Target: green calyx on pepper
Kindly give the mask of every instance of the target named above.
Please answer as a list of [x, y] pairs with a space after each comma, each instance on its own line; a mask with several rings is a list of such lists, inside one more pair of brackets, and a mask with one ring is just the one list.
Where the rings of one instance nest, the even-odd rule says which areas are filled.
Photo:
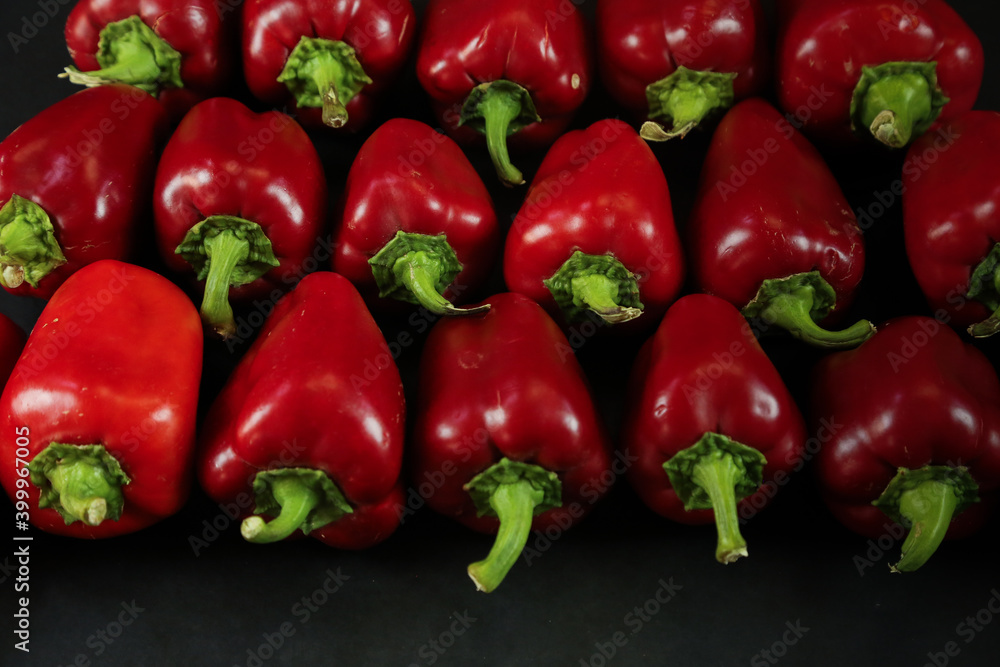
[[460, 125], [466, 125], [485, 135], [488, 149], [498, 176], [505, 185], [514, 186], [524, 184], [523, 175], [510, 161], [506, 140], [508, 136], [533, 123], [541, 121], [529, 92], [518, 84], [503, 79], [477, 85], [469, 94], [461, 110]]
[[687, 510], [710, 509], [714, 511], [718, 535], [716, 558], [719, 562], [729, 564], [747, 555], [746, 543], [740, 532], [736, 501], [755, 493], [762, 483], [762, 471], [767, 459], [757, 450], [741, 444], [722, 434], [709, 432], [705, 434], [698, 442], [674, 455], [663, 466], [670, 479], [671, 486]]
[[953, 517], [978, 500], [978, 485], [964, 467], [927, 466], [916, 470], [900, 468], [897, 474], [873, 504], [894, 520], [910, 530], [902, 546], [902, 558], [894, 565], [890, 566], [893, 572], [915, 571], [930, 558], [943, 540]]
[[256, 223], [232, 216], [211, 216], [192, 226], [175, 252], [191, 264], [197, 275], [197, 280], [206, 280], [204, 296], [201, 308], [202, 318], [211, 328], [224, 337], [232, 336], [236, 328], [232, 309], [228, 300], [229, 288], [253, 282], [279, 263], [274, 254], [270, 241], [260, 226]]
[[595, 313], [609, 325], [624, 322], [640, 317], [644, 305], [640, 301], [637, 276], [630, 271], [616, 258], [611, 255], [589, 255], [577, 249], [549, 279], [543, 281], [566, 316], [568, 321], [575, 322], [585, 319], [589, 311]]
[[[648, 141], [664, 141], [677, 137], [683, 137], [703, 120], [713, 114], [731, 107], [735, 99], [733, 85], [736, 73], [692, 70], [680, 65], [676, 70], [666, 77], [647, 86], [646, 93], [649, 107], [648, 114], [650, 120], [645, 122], [640, 129], [640, 136]], [[669, 131], [664, 128], [662, 122], [670, 122], [672, 126]]]
[[[241, 534], [248, 541], [256, 543], [269, 543], [285, 539], [297, 530], [308, 533], [336, 521], [353, 510], [341, 491], [327, 474], [321, 470], [306, 468], [283, 468], [256, 473], [253, 484], [256, 515], [245, 518], [241, 526]], [[258, 514], [274, 515], [273, 520], [267, 521]]]
[[836, 302], [836, 293], [817, 270], [777, 279], [768, 279], [763, 281], [756, 296], [741, 310], [748, 319], [759, 318], [769, 324], [773, 324], [785, 329], [795, 337], [817, 347], [829, 349], [855, 348], [875, 333], [875, 328], [868, 320], [860, 320], [846, 329], [839, 331], [829, 331], [816, 324], [830, 313]]
[[938, 85], [935, 62], [890, 62], [875, 66], [865, 66], [853, 93], [850, 108], [850, 116], [853, 128], [858, 131], [868, 131], [878, 141], [891, 148], [899, 148], [907, 145], [915, 137], [925, 132], [935, 121], [948, 100]]
[[501, 523], [494, 543], [486, 559], [469, 565], [468, 573], [480, 591], [491, 592], [500, 584], [523, 550], [529, 536], [533, 517], [547, 510], [561, 506], [562, 485], [557, 475], [537, 465], [503, 459], [477, 475], [465, 485], [476, 507], [479, 516], [496, 516]]
[[35, 203], [14, 194], [0, 210], [0, 285], [12, 289], [26, 282], [33, 288], [37, 288], [38, 282], [58, 266], [67, 261], [55, 236], [54, 228], [47, 213]]
[[91, 526], [99, 526], [105, 519], [118, 520], [122, 513], [124, 498], [121, 487], [131, 481], [118, 462], [101, 444], [77, 445], [58, 443], [52, 443], [32, 459], [28, 466], [32, 483], [40, 489], [39, 508], [54, 508], [63, 518], [67, 525], [79, 521]]
[[359, 62], [354, 48], [342, 41], [303, 36], [290, 54], [282, 71], [277, 80], [286, 85], [300, 107], [320, 107], [322, 111], [322, 120], [325, 125], [335, 128], [343, 127], [349, 118], [346, 106], [365, 86], [373, 82]]
[[488, 304], [472, 308], [460, 308], [451, 304], [443, 295], [463, 268], [453, 248], [448, 244], [446, 235], [428, 235], [398, 231], [392, 240], [368, 261], [381, 298], [393, 298], [420, 305], [432, 313], [440, 315], [475, 315], [489, 310]]
[[165, 87], [184, 88], [180, 73], [182, 55], [158, 35], [137, 16], [133, 15], [125, 19], [108, 24], [101, 30], [96, 57], [102, 69], [83, 72], [69, 66], [61, 76], [66, 77], [73, 83], [91, 87], [115, 82], [133, 85], [155, 96]]

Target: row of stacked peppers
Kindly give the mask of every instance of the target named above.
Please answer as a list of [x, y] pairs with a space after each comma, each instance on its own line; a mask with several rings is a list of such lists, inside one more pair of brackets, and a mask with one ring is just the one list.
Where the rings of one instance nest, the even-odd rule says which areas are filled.
[[[982, 75], [982, 50], [975, 36], [942, 1], [897, 11], [863, 0], [782, 3], [778, 47], [778, 96], [786, 115], [758, 97], [769, 62], [759, 3], [598, 2], [598, 59], [607, 89], [643, 124], [641, 134], [617, 119], [565, 132], [591, 84], [585, 23], [573, 3], [436, 0], [427, 6], [416, 64], [445, 132], [461, 142], [483, 139], [505, 184], [524, 182], [506, 149], [550, 146], [503, 241], [489, 193], [456, 142], [420, 122], [396, 118], [376, 128], [355, 157], [337, 210], [331, 267], [298, 280], [324, 233], [327, 191], [321, 161], [298, 121], [277, 110], [257, 115], [235, 100], [211, 96], [231, 73], [225, 15], [213, 1], [138, 2], [83, 1], [69, 15], [70, 79], [91, 86], [38, 114], [0, 144], [0, 280], [8, 291], [50, 299], [18, 359], [22, 338], [15, 326], [3, 329], [10, 377], [0, 403], [0, 477], [20, 516], [53, 533], [92, 538], [131, 533], [177, 511], [186, 500], [192, 467], [211, 498], [247, 508], [241, 531], [249, 541], [269, 542], [304, 533], [341, 548], [367, 548], [390, 535], [404, 515], [404, 392], [390, 349], [369, 311], [404, 301], [441, 316], [424, 345], [416, 412], [407, 442], [413, 480], [436, 479], [426, 504], [478, 530], [498, 533], [493, 550], [468, 571], [481, 590], [493, 590], [517, 560], [532, 528], [569, 527], [607, 490], [613, 450], [564, 330], [588, 324], [602, 335], [637, 336], [657, 330], [636, 358], [620, 448], [633, 486], [651, 509], [683, 523], [717, 523], [720, 562], [747, 555], [738, 520], [760, 509], [807, 460], [805, 420], [754, 334], [775, 328], [832, 351], [818, 365], [812, 399], [819, 426], [836, 420], [815, 460], [824, 497], [838, 519], [862, 534], [878, 538], [892, 519], [910, 529], [897, 570], [922, 566], [945, 537], [967, 535], [985, 522], [1000, 483], [1000, 382], [985, 357], [942, 322], [970, 325], [970, 334], [986, 337], [1000, 328], [996, 198], [987, 163], [1000, 145], [1000, 114], [970, 110]], [[321, 5], [307, 0], [249, 0], [242, 9], [243, 63], [250, 90], [270, 105], [292, 100], [302, 122], [358, 129], [406, 58], [416, 26], [412, 6], [400, 0]], [[915, 274], [936, 314], [830, 330], [851, 302], [864, 270], [864, 236], [838, 184], [800, 128], [843, 144], [855, 128], [892, 147], [912, 145], [903, 169], [906, 243]], [[224, 337], [234, 335], [233, 303], [265, 298], [278, 303], [195, 435], [204, 328]], [[719, 114], [682, 250], [666, 181], [648, 141], [680, 136]], [[201, 318], [180, 288], [152, 271], [125, 262], [151, 198], [156, 242], [167, 266], [203, 286]], [[511, 292], [462, 306], [487, 277], [503, 242], [502, 276]], [[687, 256], [697, 293], [680, 298]], [[181, 120], [157, 160], [172, 114]], [[157, 362], [164, 346], [172, 348], [169, 368]]]

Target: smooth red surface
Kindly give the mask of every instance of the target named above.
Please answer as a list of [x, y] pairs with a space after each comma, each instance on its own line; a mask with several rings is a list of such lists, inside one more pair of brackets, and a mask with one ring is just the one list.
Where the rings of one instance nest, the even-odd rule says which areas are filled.
[[673, 217], [668, 183], [652, 150], [628, 124], [610, 119], [597, 122], [588, 128], [567, 133], [552, 146], [536, 173], [524, 202], [508, 232], [504, 254], [504, 278], [509, 289], [531, 297], [559, 319], [559, 308], [543, 281], [551, 277], [576, 250], [595, 255], [611, 254], [638, 277], [638, 285], [645, 310], [639, 319], [656, 324], [680, 290], [684, 273], [684, 259]]
[[[404, 498], [399, 476], [403, 452], [405, 407], [402, 383], [387, 344], [357, 291], [346, 278], [331, 272], [312, 273], [278, 303], [261, 332], [213, 403], [200, 438], [198, 466], [199, 479], [206, 492], [219, 503], [234, 503], [241, 494], [252, 496], [252, 483], [257, 472], [274, 468], [305, 467], [326, 471], [355, 511], [309, 535], [338, 548], [363, 548], [385, 539], [398, 525]], [[247, 516], [254, 511], [251, 503], [237, 503]]]
[[782, 108], [800, 122], [807, 132], [835, 141], [854, 141], [849, 114], [851, 98], [862, 72], [862, 66], [873, 66], [895, 61], [922, 62], [935, 61], [939, 87], [949, 99], [938, 120], [942, 122], [952, 119], [971, 109], [977, 97], [983, 74], [983, 49], [978, 37], [953, 9], [941, 0], [899, 3], [882, 0], [783, 0], [778, 3], [778, 38], [776, 50], [777, 93]]
[[688, 228], [690, 257], [698, 290], [724, 298], [740, 309], [753, 299], [763, 280], [817, 270], [836, 292], [836, 313], [848, 306], [862, 277], [864, 266], [863, 238], [854, 214], [839, 186], [817, 150], [772, 107], [760, 98], [751, 98], [734, 106], [724, 117], [715, 132], [702, 170], [700, 186]]
[[542, 120], [525, 127], [507, 138], [510, 147], [529, 149], [550, 144], [562, 133], [585, 98], [591, 86], [592, 55], [584, 18], [573, 4], [564, 0], [431, 0], [424, 13], [416, 66], [419, 81], [430, 97], [445, 130], [460, 142], [485, 142], [484, 136], [472, 129], [458, 126], [462, 105], [475, 85], [500, 79], [512, 81], [527, 89]]
[[414, 486], [430, 480], [436, 489], [425, 497], [429, 507], [483, 533], [497, 531], [497, 518], [479, 517], [464, 484], [502, 458], [534, 464], [558, 474], [562, 483], [562, 506], [538, 514], [531, 525], [536, 531], [555, 525], [564, 529], [586, 514], [608, 489], [614, 476], [610, 471], [610, 444], [595, 408], [582, 371], [564, 335], [542, 308], [522, 294], [504, 293], [489, 298], [492, 309], [482, 316], [445, 318], [433, 327], [425, 345], [421, 362], [418, 411], [412, 442]]
[[288, 115], [275, 111], [256, 114], [236, 100], [215, 97], [197, 105], [185, 117], [164, 149], [157, 172], [154, 190], [154, 218], [160, 255], [170, 268], [181, 273], [192, 273], [191, 267], [175, 250], [193, 225], [212, 215], [236, 216], [259, 224], [270, 241], [279, 265], [251, 283], [230, 289], [231, 300], [257, 298], [269, 294], [275, 289], [287, 290], [297, 282], [323, 233], [326, 207], [326, 182], [320, 158], [305, 131]]
[[737, 502], [740, 516], [745, 518], [767, 505], [791, 474], [806, 465], [803, 457], [806, 433], [803, 417], [779, 374], [762, 349], [739, 311], [726, 301], [709, 295], [693, 294], [678, 300], [668, 311], [653, 338], [642, 348], [633, 368], [622, 445], [627, 457], [637, 457], [628, 472], [631, 484], [649, 508], [673, 520], [691, 524], [713, 523], [714, 510], [686, 510], [671, 485], [663, 466], [672, 456], [698, 442], [708, 432], [723, 434], [766, 455], [762, 486], [756, 493]]
[[76, 67], [83, 72], [101, 69], [96, 57], [101, 30], [108, 24], [136, 15], [160, 37], [181, 54], [181, 77], [184, 88], [168, 88], [160, 92], [159, 99], [174, 118], [178, 118], [197, 102], [219, 93], [228, 82], [234, 71], [236, 12], [228, 3], [217, 0], [79, 0], [68, 15], [65, 30], [67, 47]]
[[992, 111], [973, 111], [924, 135], [911, 146], [902, 173], [905, 189], [903, 196], [903, 214], [906, 248], [912, 270], [930, 306], [952, 325], [964, 326], [986, 319], [992, 312], [982, 304], [966, 298], [972, 273], [1000, 239], [1000, 183], [995, 174], [996, 159], [1000, 152], [1000, 114]]
[[856, 349], [832, 354], [821, 361], [816, 369], [811, 400], [813, 416], [834, 426], [815, 459], [819, 482], [824, 499], [836, 517], [850, 529], [874, 539], [886, 533], [893, 521], [870, 503], [880, 495], [899, 468], [915, 469], [925, 466], [964, 466], [979, 485], [980, 501], [954, 517], [947, 535], [955, 538], [972, 532], [985, 523], [995, 503], [1000, 477], [1000, 381], [986, 357], [949, 328], [932, 318], [912, 316], [894, 319], [880, 326], [876, 334]]
[[346, 42], [355, 49], [357, 60], [374, 83], [366, 85], [346, 106], [349, 118], [346, 128], [359, 129], [369, 117], [379, 96], [387, 89], [405, 62], [416, 35], [416, 15], [409, 0], [247, 0], [242, 11], [242, 49], [244, 74], [251, 92], [265, 103], [276, 106], [291, 104], [303, 125], [322, 127], [321, 110], [317, 108], [298, 108], [286, 85], [277, 81], [292, 51], [303, 36]]
[[87, 264], [103, 259], [126, 259], [131, 253], [137, 226], [147, 218], [157, 154], [168, 129], [165, 110], [155, 99], [137, 88], [116, 84], [78, 91], [49, 107], [16, 129], [0, 145], [0, 206], [16, 194], [39, 205], [47, 213], [67, 262], [53, 269], [34, 289], [26, 282], [8, 291], [14, 294], [48, 298], [72, 274]]
[[680, 66], [699, 71], [732, 72], [738, 74], [732, 83], [737, 101], [759, 92], [768, 74], [769, 60], [766, 23], [760, 3], [756, 0], [598, 0], [596, 20], [598, 63], [603, 84], [613, 97], [630, 110], [644, 115], [648, 109], [646, 87], [670, 75]]
[[500, 231], [491, 198], [478, 174], [455, 142], [424, 123], [413, 120], [399, 118], [390, 120], [378, 128], [361, 147], [348, 174], [338, 226], [335, 232], [335, 247], [332, 264], [334, 270], [352, 281], [369, 303], [385, 307], [387, 300], [378, 299], [378, 292], [368, 260], [393, 239], [398, 231], [436, 236], [444, 233], [463, 268], [445, 295], [452, 300], [465, 300], [485, 281], [496, 258], [500, 241]]
[[203, 333], [198, 313], [188, 297], [167, 279], [147, 269], [113, 260], [102, 260], [80, 269], [56, 292], [40, 316], [0, 399], [2, 430], [0, 481], [13, 499], [18, 465], [15, 459], [16, 428], [28, 428], [29, 461], [53, 442], [78, 445], [101, 444], [116, 458], [131, 481], [122, 487], [124, 498], [123, 515], [116, 521], [108, 519], [95, 528], [78, 521], [67, 526], [55, 509], [38, 509], [38, 487], [29, 485], [30, 521], [46, 532], [84, 538], [102, 538], [134, 532], [179, 511], [188, 498], [194, 455], [196, 415], [202, 366]]

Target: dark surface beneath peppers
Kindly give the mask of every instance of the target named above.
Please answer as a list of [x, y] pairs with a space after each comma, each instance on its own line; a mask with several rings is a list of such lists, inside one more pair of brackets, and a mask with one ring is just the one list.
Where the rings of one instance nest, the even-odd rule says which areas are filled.
[[[784, 486], [769, 508], [744, 526], [751, 556], [726, 567], [705, 556], [715, 528], [673, 525], [646, 509], [625, 483], [617, 485], [572, 532], [529, 538], [530, 562], [521, 561], [496, 593], [478, 594], [462, 570], [488, 550], [491, 541], [419, 507], [389, 540], [368, 552], [340, 552], [311, 540], [265, 546], [247, 545], [238, 534], [238, 525], [199, 491], [181, 513], [144, 532], [108, 541], [69, 541], [30, 530], [30, 591], [17, 593], [17, 549], [8, 536], [0, 545], [0, 663], [7, 665], [346, 665], [698, 665], [987, 665], [1000, 653], [1000, 579], [995, 556], [1000, 546], [997, 518], [976, 536], [942, 545], [929, 564], [912, 575], [889, 575], [888, 565], [898, 554], [899, 532], [869, 542], [842, 528], [822, 506], [808, 470]], [[864, 231], [870, 258], [859, 295], [846, 317], [865, 316], [877, 321], [903, 314], [931, 314], [909, 270], [904, 252], [898, 180], [903, 156], [874, 153], [832, 164]], [[68, 62], [61, 34], [69, 3], [11, 0], [0, 5], [0, 71], [9, 99], [0, 109], [1, 135], [74, 89], [53, 76]], [[612, 434], [620, 431], [624, 384], [639, 343], [577, 332], [570, 332]], [[668, 176], [678, 225], [684, 225], [709, 135], [697, 132], [654, 150]], [[202, 411], [221, 387], [270, 307], [264, 300], [236, 312], [246, 326], [230, 345], [213, 342], [206, 347]], [[987, 53], [986, 79], [976, 108], [1000, 108], [1000, 41], [989, 37], [1000, 19], [1000, 9], [989, 3], [955, 0], [954, 8], [981, 33]], [[431, 318], [419, 315], [378, 317], [399, 363], [411, 402], [417, 364]], [[784, 337], [762, 341], [799, 403], [805, 406], [807, 370], [822, 354]], [[335, 138], [314, 134], [335, 198], [364, 136]], [[392, 113], [434, 123], [429, 104], [412, 76], [412, 61], [373, 129]], [[496, 183], [485, 151], [470, 156], [494, 197], [500, 220], [510, 220], [524, 194]], [[31, 654], [13, 650], [12, 614], [19, 596], [30, 596]], [[622, 112], [597, 85], [573, 127]], [[36, 319], [43, 303], [2, 294], [0, 309], [25, 327]], [[529, 154], [518, 165], [533, 176], [543, 155]], [[1000, 365], [1000, 348], [990, 340], [975, 344]], [[14, 518], [10, 501], [0, 499], [0, 513], [11, 530]], [[241, 83], [233, 92], [260, 111]], [[145, 265], [160, 269], [150, 245]], [[582, 0], [578, 6], [592, 15], [595, 0]], [[327, 265], [322, 245], [317, 252], [318, 267]], [[496, 275], [487, 293], [502, 288]], [[223, 10], [239, 0], [219, 0]]]

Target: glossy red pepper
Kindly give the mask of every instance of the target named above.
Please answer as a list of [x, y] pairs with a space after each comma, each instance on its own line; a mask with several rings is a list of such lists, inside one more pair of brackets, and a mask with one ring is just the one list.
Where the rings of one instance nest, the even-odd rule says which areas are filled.
[[335, 547], [361, 549], [385, 539], [398, 526], [404, 493], [399, 479], [403, 449], [405, 410], [402, 383], [384, 338], [352, 283], [336, 273], [318, 272], [306, 276], [295, 289], [280, 300], [257, 338], [210, 409], [200, 441], [198, 472], [203, 487], [214, 500], [246, 509], [241, 532], [251, 543], [283, 540], [299, 530]]
[[201, 310], [204, 322], [225, 337], [236, 329], [229, 301], [256, 299], [295, 285], [323, 232], [326, 203], [326, 183], [321, 161], [308, 136], [292, 118], [278, 111], [256, 114], [231, 98], [216, 98], [200, 103], [187, 114], [167, 144], [159, 163], [154, 190], [154, 215], [160, 254], [169, 267], [179, 272], [194, 272], [206, 285]]
[[511, 186], [525, 182], [520, 171], [510, 162], [507, 145], [527, 149], [547, 146], [562, 134], [590, 90], [592, 61], [584, 18], [573, 4], [564, 0], [431, 0], [426, 8], [416, 64], [418, 79], [431, 98], [436, 112], [446, 131], [463, 143], [477, 141], [477, 132], [483, 133], [500, 180]]
[[837, 142], [850, 142], [855, 134], [868, 135], [890, 147], [901, 148], [938, 121], [950, 120], [973, 108], [982, 79], [984, 60], [983, 49], [973, 30], [942, 0], [896, 3], [879, 0], [779, 0], [776, 57], [777, 92], [780, 104], [797, 125], [814, 136]]
[[812, 399], [814, 416], [829, 419], [828, 439], [817, 455], [817, 469], [823, 497], [837, 519], [855, 532], [876, 539], [890, 532], [893, 520], [910, 530], [902, 546], [902, 558], [892, 569], [899, 571], [915, 570], [927, 561], [945, 537], [964, 537], [984, 524], [995, 505], [1000, 478], [1000, 381], [986, 357], [942, 323], [928, 317], [902, 317], [881, 325], [877, 334], [856, 349], [824, 357], [816, 369]]
[[656, 323], [681, 289], [684, 270], [683, 256], [673, 218], [668, 183], [653, 152], [632, 128], [620, 120], [607, 119], [561, 137], [548, 152], [508, 233], [504, 255], [504, 277], [509, 289], [527, 295], [555, 314], [561, 308], [567, 320], [573, 323], [594, 313], [609, 323], [625, 322], [647, 312], [645, 319]]
[[972, 336], [983, 337], [995, 334], [1000, 328], [1000, 192], [994, 167], [1000, 148], [1000, 114], [992, 111], [973, 111], [919, 138], [911, 147], [902, 171], [905, 188], [903, 193], [904, 231], [907, 252], [913, 272], [937, 319], [959, 326], [968, 326]]
[[444, 479], [425, 500], [433, 509], [481, 532], [497, 532], [496, 542], [485, 560], [469, 565], [469, 573], [479, 590], [491, 591], [498, 586], [521, 553], [532, 528], [540, 531], [555, 525], [565, 530], [588, 512], [606, 490], [610, 464], [609, 443], [599, 419], [582, 372], [563, 333], [536, 303], [521, 295], [506, 292], [490, 298], [491, 310], [480, 318], [447, 318], [438, 322], [427, 339], [421, 363], [417, 417], [412, 444], [416, 479]]
[[157, 154], [168, 129], [165, 109], [150, 95], [132, 86], [113, 85], [79, 92], [52, 105], [16, 129], [0, 145], [0, 284], [11, 293], [47, 298], [73, 273], [86, 264], [103, 259], [125, 259], [131, 252], [138, 225], [147, 215]]
[[409, 0], [337, 0], [248, 0], [242, 9], [242, 44], [244, 73], [251, 92], [262, 101], [276, 106], [292, 102], [303, 125], [359, 128], [372, 113], [377, 96], [385, 91], [405, 62], [413, 42], [416, 29], [416, 16]]
[[767, 75], [769, 54], [764, 14], [759, 0], [598, 0], [596, 17], [598, 65], [604, 87], [621, 104], [640, 118], [648, 119], [640, 131], [644, 139], [659, 141], [684, 135], [705, 119], [728, 108], [735, 102], [760, 92]]
[[855, 217], [840, 188], [819, 153], [778, 111], [757, 97], [737, 104], [727, 113], [716, 130], [702, 170], [700, 186], [689, 225], [689, 250], [698, 289], [723, 298], [744, 311], [745, 315], [785, 329], [811, 344], [826, 347], [856, 346], [874, 331], [865, 319], [840, 332], [822, 330], [818, 323], [849, 306], [865, 269], [863, 238]]
[[135, 532], [177, 512], [188, 498], [194, 456], [195, 424], [202, 365], [203, 338], [197, 312], [186, 295], [166, 278], [146, 269], [114, 260], [103, 260], [84, 267], [68, 279], [47, 304], [35, 326], [0, 399], [0, 465], [0, 480], [19, 511], [26, 511], [32, 524], [50, 533], [84, 538], [103, 538]]
[[661, 515], [683, 524], [715, 523], [718, 529], [717, 560], [727, 564], [747, 555], [746, 543], [739, 531], [740, 517], [751, 516], [764, 506], [804, 463], [805, 425], [797, 405], [739, 311], [723, 299], [697, 293], [680, 299], [669, 309], [654, 337], [641, 349], [633, 368], [622, 444], [628, 456], [637, 459], [627, 472], [631, 483], [646, 504]]
[[69, 14], [65, 29], [66, 44], [76, 67], [65, 68], [71, 82], [91, 86], [113, 83], [126, 83], [139, 87], [157, 97], [174, 117], [178, 118], [197, 102], [221, 92], [234, 72], [235, 16], [227, 17], [220, 0], [79, 0]]
[[451, 139], [419, 121], [398, 118], [390, 120], [377, 129], [360, 149], [347, 176], [340, 219], [334, 238], [333, 269], [351, 280], [371, 304], [379, 296], [417, 303], [435, 314], [469, 313], [451, 305], [451, 301], [467, 296], [485, 281], [494, 262], [500, 240], [500, 232], [490, 195], [464, 153]]

